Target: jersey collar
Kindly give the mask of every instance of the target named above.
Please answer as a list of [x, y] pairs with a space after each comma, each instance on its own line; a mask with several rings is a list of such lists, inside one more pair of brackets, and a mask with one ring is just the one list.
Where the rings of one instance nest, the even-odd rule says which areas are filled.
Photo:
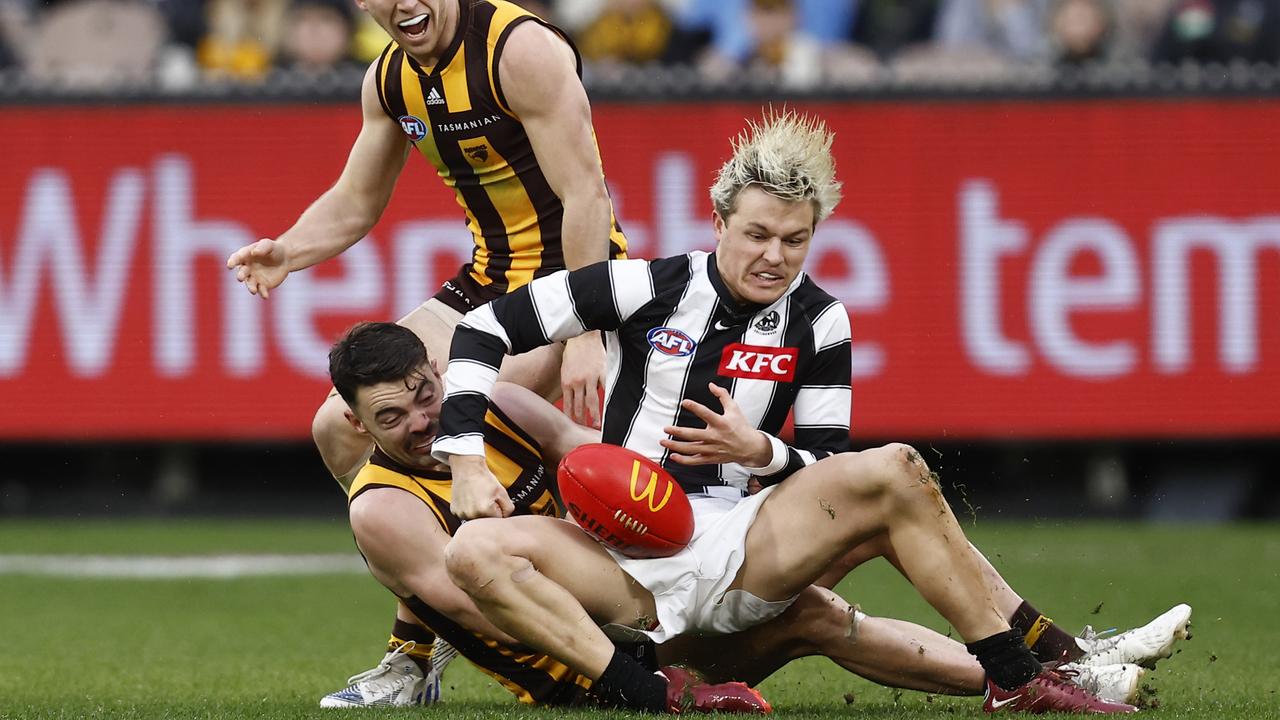
[[396, 461], [375, 445], [375, 449], [369, 459], [369, 463], [403, 475], [412, 476], [430, 480], [451, 480], [451, 474], [443, 471], [431, 471], [411, 468]]
[[472, 0], [458, 0], [459, 13], [453, 38], [429, 72], [422, 65], [406, 52], [405, 56], [411, 68], [420, 75], [427, 76], [438, 76], [442, 70], [448, 66], [456, 54], [470, 26]]

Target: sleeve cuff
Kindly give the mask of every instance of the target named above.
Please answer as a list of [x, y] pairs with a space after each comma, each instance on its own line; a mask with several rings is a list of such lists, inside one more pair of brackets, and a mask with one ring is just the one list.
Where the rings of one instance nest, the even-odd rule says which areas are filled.
[[756, 467], [742, 465], [743, 469], [754, 475], [761, 476], [772, 475], [779, 472], [786, 467], [788, 460], [787, 446], [778, 438], [770, 434], [762, 432], [770, 442], [772, 458], [766, 466]]
[[470, 436], [464, 435], [439, 439], [433, 444], [432, 455], [439, 462], [449, 463], [451, 455], [472, 455], [485, 456], [483, 435]]

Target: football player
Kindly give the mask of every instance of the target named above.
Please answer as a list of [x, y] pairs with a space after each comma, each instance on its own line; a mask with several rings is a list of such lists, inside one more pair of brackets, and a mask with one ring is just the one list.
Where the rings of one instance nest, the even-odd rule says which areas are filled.
[[[849, 450], [850, 336], [847, 311], [801, 272], [817, 222], [828, 216], [841, 196], [830, 151], [833, 137], [818, 120], [775, 113], [740, 137], [711, 190], [717, 250], [652, 261], [612, 261], [542, 279], [467, 315], [455, 335], [435, 456], [453, 468], [453, 512], [472, 521], [459, 531], [445, 553], [450, 575], [497, 627], [590, 678], [602, 697], [633, 708], [658, 710], [665, 701], [666, 684], [614, 647], [605, 631], [621, 625], [661, 643], [686, 634], [733, 634], [781, 616], [836, 560], [886, 556], [961, 635], [985, 676], [986, 710], [1127, 713], [1136, 709], [1081, 688], [1079, 670], [1043, 666], [1079, 642], [1050, 623], [1036, 621], [1033, 634], [1014, 626], [1020, 613], [1033, 612], [968, 542], [921, 454], [901, 443], [852, 454]], [[633, 559], [608, 551], [581, 532], [541, 517], [508, 518], [510, 503], [486, 466], [480, 442], [480, 418], [502, 358], [589, 330], [604, 330], [610, 350], [603, 438], [657, 460], [685, 486], [695, 510], [696, 530], [690, 548], [668, 559]], [[777, 438], [788, 412], [794, 412], [795, 446]], [[750, 477], [765, 486], [758, 494], [745, 495]], [[1111, 668], [1134, 679], [1136, 667]]]

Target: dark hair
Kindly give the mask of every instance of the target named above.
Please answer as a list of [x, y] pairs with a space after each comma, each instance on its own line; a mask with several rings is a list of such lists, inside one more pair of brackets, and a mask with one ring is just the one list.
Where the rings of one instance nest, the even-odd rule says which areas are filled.
[[362, 322], [352, 327], [332, 347], [329, 354], [329, 374], [334, 385], [349, 407], [355, 408], [357, 389], [381, 383], [406, 379], [414, 375], [428, 358], [425, 346], [416, 334], [403, 326], [387, 322]]

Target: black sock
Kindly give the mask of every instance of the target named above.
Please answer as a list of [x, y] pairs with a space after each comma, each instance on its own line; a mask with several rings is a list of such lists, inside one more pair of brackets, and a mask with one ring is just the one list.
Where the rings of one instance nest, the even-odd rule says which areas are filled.
[[593, 683], [592, 690], [602, 703], [609, 707], [620, 707], [658, 713], [667, 712], [667, 680], [647, 670], [634, 658], [616, 650], [611, 661], [599, 678]]
[[1022, 635], [1018, 630], [1013, 629], [965, 645], [968, 651], [975, 656], [992, 682], [1004, 690], [1011, 690], [1024, 684], [1041, 672], [1042, 667], [1024, 643]]
[[1083, 655], [1083, 651], [1075, 641], [1074, 637], [1062, 629], [1024, 600], [1009, 620], [1011, 627], [1023, 635], [1025, 644], [1031, 649], [1033, 655], [1041, 662], [1061, 661], [1066, 662], [1074, 661]]
[[401, 647], [411, 641], [415, 642], [415, 647], [406, 653], [418, 666], [425, 673], [431, 672], [432, 664], [431, 658], [435, 636], [430, 630], [423, 626], [401, 620], [397, 618], [394, 623], [392, 633], [388, 643], [387, 652], [391, 651]]

